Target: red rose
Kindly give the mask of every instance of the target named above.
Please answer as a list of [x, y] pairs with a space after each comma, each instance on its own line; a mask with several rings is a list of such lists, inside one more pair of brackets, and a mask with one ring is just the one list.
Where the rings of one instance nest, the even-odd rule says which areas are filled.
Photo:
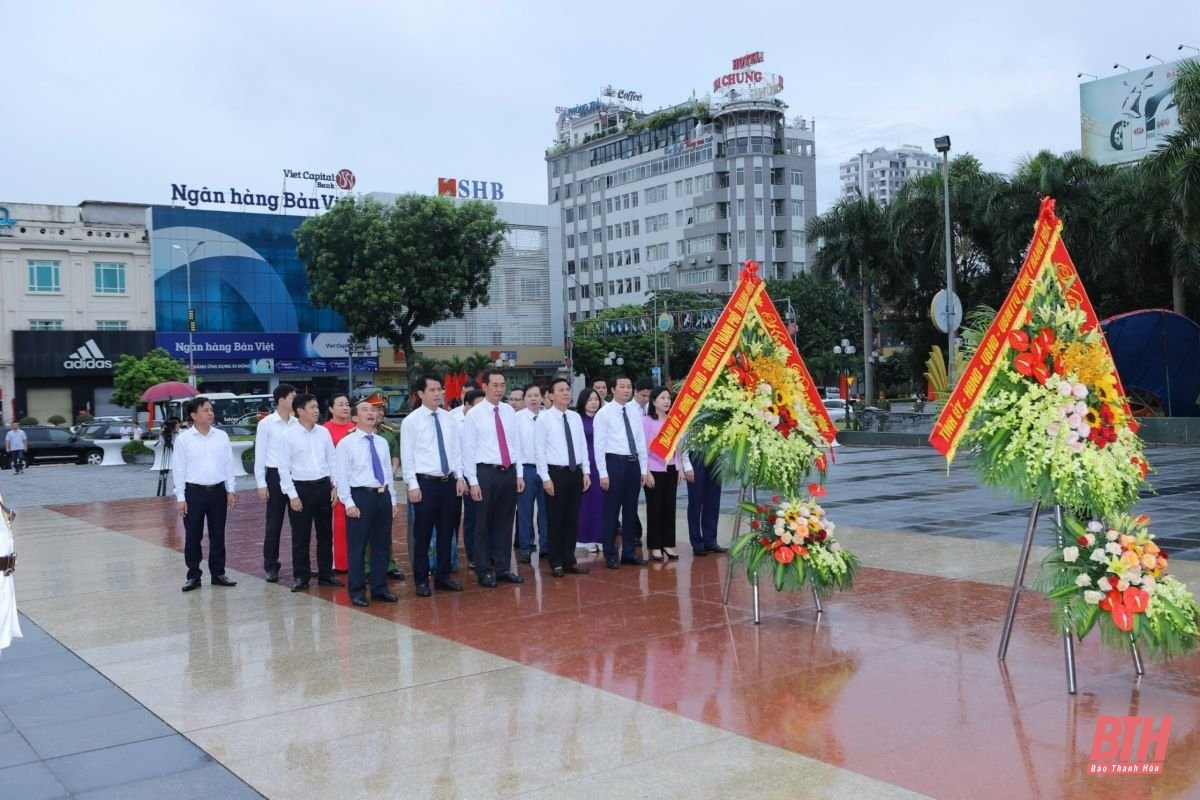
[[759, 521], [756, 519], [750, 520], [750, 528], [754, 530], [758, 530], [761, 526]]

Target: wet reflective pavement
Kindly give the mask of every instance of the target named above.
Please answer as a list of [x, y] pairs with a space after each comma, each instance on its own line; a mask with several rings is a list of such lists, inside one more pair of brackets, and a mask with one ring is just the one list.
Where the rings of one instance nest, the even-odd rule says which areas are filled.
[[[543, 566], [519, 566], [526, 584], [484, 590], [463, 570], [464, 593], [417, 598], [410, 581], [391, 584], [401, 602], [353, 609], [344, 590], [322, 587], [292, 595], [287, 564], [275, 586], [262, 581], [262, 503], [245, 491], [229, 521], [229, 568], [238, 585], [183, 594], [182, 531], [171, 500], [144, 498], [24, 509], [19, 530], [21, 610], [44, 630], [256, 790], [269, 797], [700, 797], [898, 797], [1053, 798], [1200, 797], [1200, 656], [1152, 665], [1136, 680], [1128, 655], [1102, 650], [1095, 636], [1077, 647], [1079, 695], [1067, 695], [1060, 639], [1051, 632], [1048, 605], [1034, 593], [1024, 594], [1006, 664], [996, 661], [996, 650], [1024, 525], [1021, 508], [977, 495], [969, 508], [952, 505], [980, 491], [920, 451], [841, 448], [829, 484], [829, 508], [844, 542], [866, 565], [854, 590], [833, 597], [818, 617], [810, 595], [762, 591], [763, 624], [753, 624], [750, 587], [736, 574], [729, 606], [721, 605], [725, 557], [694, 558], [683, 540], [678, 563], [606, 570], [598, 557], [581, 557], [593, 573], [554, 580]], [[1163, 775], [1087, 775], [1095, 723], [1100, 715], [1174, 716]], [[1181, 538], [1195, 525], [1196, 493], [1186, 488], [1152, 499]], [[1194, 450], [1163, 450], [1158, 462], [1163, 486], [1200, 483]], [[923, 515], [946, 521], [974, 513], [960, 530], [914, 531]], [[1200, 564], [1179, 560], [1173, 572], [1200, 589]], [[398, 558], [408, 572], [403, 518], [392, 529]], [[290, 553], [286, 524], [281, 552]]]

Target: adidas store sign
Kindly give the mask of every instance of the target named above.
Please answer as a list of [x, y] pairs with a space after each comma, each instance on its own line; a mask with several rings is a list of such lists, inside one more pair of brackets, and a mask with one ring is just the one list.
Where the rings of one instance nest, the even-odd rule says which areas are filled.
[[93, 339], [89, 339], [63, 362], [63, 367], [67, 369], [82, 370], [105, 369], [111, 369], [113, 365], [111, 360], [107, 359]]

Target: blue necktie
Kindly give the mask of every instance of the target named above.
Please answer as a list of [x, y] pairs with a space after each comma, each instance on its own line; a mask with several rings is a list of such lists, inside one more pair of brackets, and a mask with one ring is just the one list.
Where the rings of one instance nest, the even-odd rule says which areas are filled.
[[378, 453], [374, 445], [374, 436], [368, 433], [365, 437], [368, 443], [371, 457], [372, 468], [376, 479], [382, 487], [387, 485], [385, 472]]
[[443, 476], [450, 476], [450, 471], [444, 441], [443, 433], [437, 413], [435, 411], [431, 413], [433, 417], [438, 445], [441, 471]]

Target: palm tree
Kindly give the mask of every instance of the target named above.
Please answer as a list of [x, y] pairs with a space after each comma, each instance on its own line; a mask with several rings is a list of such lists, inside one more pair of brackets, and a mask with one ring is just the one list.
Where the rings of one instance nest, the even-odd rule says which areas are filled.
[[842, 199], [825, 213], [810, 220], [805, 230], [808, 240], [821, 240], [821, 245], [814, 263], [815, 271], [827, 275], [835, 275], [848, 287], [857, 285], [861, 292], [864, 366], [863, 390], [865, 402], [871, 402], [874, 396], [874, 381], [871, 358], [874, 336], [871, 302], [871, 286], [888, 275], [890, 266], [895, 262], [887, 210], [873, 199], [860, 197]]
[[470, 379], [478, 380], [484, 370], [488, 369], [493, 364], [493, 360], [488, 354], [480, 352], [476, 352], [464, 359], [464, 369]]
[[1200, 61], [1194, 58], [1179, 62], [1174, 87], [1174, 97], [1178, 110], [1179, 126], [1145, 162], [1146, 166], [1166, 182], [1178, 224], [1177, 234], [1182, 241], [1176, 248], [1180, 257], [1172, 259], [1171, 270], [1173, 306], [1176, 313], [1185, 314], [1185, 289], [1188, 284], [1194, 284], [1200, 275], [1200, 264], [1194, 256], [1200, 245]]

